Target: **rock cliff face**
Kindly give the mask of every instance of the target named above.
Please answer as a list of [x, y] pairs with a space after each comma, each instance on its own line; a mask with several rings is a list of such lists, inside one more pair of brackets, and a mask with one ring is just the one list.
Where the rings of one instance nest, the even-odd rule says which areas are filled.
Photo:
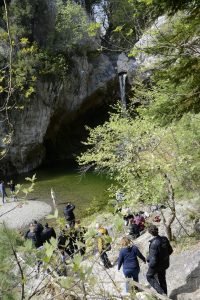
[[[118, 84], [117, 77], [117, 73], [115, 67], [116, 63], [105, 54], [101, 54], [89, 59], [88, 52], [81, 56], [74, 56], [72, 59], [74, 66], [66, 78], [62, 81], [53, 82], [49, 81], [42, 82], [38, 82], [37, 93], [30, 101], [30, 103], [26, 106], [22, 112], [13, 112], [12, 118], [14, 121], [14, 128], [15, 128], [13, 140], [8, 154], [1, 164], [1, 171], [7, 173], [20, 173], [28, 171], [37, 167], [42, 162], [45, 157], [46, 149], [45, 145], [54, 148], [58, 147], [58, 138], [63, 139], [61, 145], [69, 146], [67, 139], [68, 137], [67, 131], [77, 131], [82, 130], [83, 125], [79, 118], [92, 108], [97, 110], [107, 102], [112, 102], [116, 97], [116, 88]], [[66, 158], [66, 149], [58, 149], [60, 153], [60, 158]], [[73, 123], [73, 128], [69, 126]], [[73, 132], [69, 133], [73, 136]]]
[[[94, 38], [90, 40], [81, 41], [78, 50], [70, 58], [70, 69], [64, 79], [42, 79], [38, 81], [35, 94], [22, 112], [13, 111], [11, 117], [14, 127], [14, 136], [7, 155], [1, 162], [0, 167], [0, 173], [6, 174], [26, 172], [39, 166], [46, 156], [48, 160], [55, 159], [66, 159], [75, 151], [77, 140], [73, 141], [73, 135], [77, 135], [77, 139], [81, 140], [87, 113], [95, 119], [95, 114], [101, 119], [101, 113], [104, 113], [106, 109], [101, 109], [119, 98], [116, 55], [112, 55], [112, 57], [105, 53], [99, 53], [97, 49], [99, 46], [97, 42]], [[39, 5], [40, 11], [34, 19], [33, 30], [33, 34], [34, 38], [41, 47], [45, 47], [47, 43], [49, 34], [54, 30], [56, 11], [55, 0], [41, 0]], [[6, 132], [6, 128], [0, 127], [0, 135], [5, 136]], [[60, 46], [53, 45], [52, 47]]]
[[[6, 157], [0, 162], [0, 174], [8, 175], [15, 173], [21, 173], [29, 171], [37, 167], [45, 160], [50, 163], [53, 160], [65, 160], [75, 154], [80, 147], [81, 141], [87, 136], [83, 125], [97, 125], [103, 121], [107, 115], [109, 105], [117, 101], [120, 97], [118, 74], [127, 72], [128, 84], [132, 84], [138, 63], [133, 59], [128, 59], [125, 54], [101, 53], [98, 50], [100, 42], [97, 38], [88, 38], [88, 36], [77, 45], [77, 50], [72, 53], [70, 59], [70, 68], [64, 79], [60, 80], [54, 76], [54, 79], [39, 79], [36, 88], [36, 93], [25, 107], [23, 111], [13, 111], [11, 117], [12, 122], [14, 126], [14, 135]], [[32, 30], [33, 39], [44, 49], [48, 44], [50, 37], [55, 34], [56, 0], [38, 0], [38, 4], [35, 9], [35, 15], [33, 19]], [[60, 47], [59, 41], [57, 39], [55, 43], [51, 42], [51, 47], [55, 50]], [[7, 132], [3, 125], [0, 128], [0, 136], [5, 136]], [[6, 51], [5, 47], [2, 48], [0, 43], [0, 50], [1, 54]]]

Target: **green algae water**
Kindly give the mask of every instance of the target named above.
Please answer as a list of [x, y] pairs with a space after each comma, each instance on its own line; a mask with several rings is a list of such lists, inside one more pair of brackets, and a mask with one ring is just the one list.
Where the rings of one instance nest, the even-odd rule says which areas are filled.
[[29, 186], [28, 185], [23, 178], [27, 177], [31, 177], [35, 173], [37, 178], [33, 193], [28, 195], [28, 199], [33, 201], [35, 200], [44, 201], [52, 206], [51, 188], [54, 190], [56, 198], [56, 203], [59, 210], [60, 216], [63, 216], [63, 210], [65, 206], [69, 201], [76, 205], [75, 214], [77, 218], [81, 218], [85, 216], [89, 207], [92, 202], [101, 203], [106, 203], [108, 199], [108, 195], [107, 190], [111, 182], [104, 176], [97, 175], [91, 172], [87, 173], [86, 175], [82, 176], [75, 170], [68, 169], [64, 166], [60, 166], [44, 167], [39, 169], [31, 172], [20, 177], [19, 182], [25, 187]]

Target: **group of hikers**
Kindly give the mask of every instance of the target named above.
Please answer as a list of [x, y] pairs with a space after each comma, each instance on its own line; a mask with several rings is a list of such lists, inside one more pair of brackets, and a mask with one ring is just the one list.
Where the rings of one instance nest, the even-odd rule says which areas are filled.
[[[6, 186], [4, 181], [2, 180], [0, 180], [0, 194], [2, 198], [2, 204], [4, 205], [6, 201], [6, 197], [8, 197], [6, 190]], [[15, 187], [16, 185], [13, 180], [9, 180], [11, 181], [6, 184], [8, 185], [10, 192], [10, 196], [11, 200], [16, 201], [17, 201], [17, 196], [15, 194]]]
[[[118, 259], [118, 271], [123, 265], [123, 273], [126, 278], [131, 278], [138, 283], [139, 277], [140, 268], [138, 258], [140, 258], [144, 263], [148, 262], [148, 270], [146, 274], [147, 280], [152, 287], [160, 294], [167, 294], [166, 270], [169, 266], [169, 258], [173, 251], [168, 239], [164, 236], [160, 236], [158, 232], [158, 227], [155, 225], [150, 225], [148, 228], [148, 232], [154, 237], [150, 240], [149, 249], [149, 254], [146, 259], [135, 244], [134, 246], [132, 239], [127, 237], [123, 237], [121, 241], [121, 248]], [[106, 252], [110, 250], [111, 245], [105, 241], [104, 246], [99, 248], [100, 256], [104, 264], [104, 268], [109, 268], [113, 266], [112, 265], [108, 257]], [[98, 225], [98, 231], [101, 235], [109, 235], [106, 229]], [[126, 292], [129, 292], [130, 290], [128, 282], [126, 282]], [[136, 291], [139, 288], [135, 287]]]
[[[138, 256], [144, 263], [148, 262], [148, 269], [146, 274], [146, 278], [150, 285], [160, 294], [167, 294], [166, 270], [169, 266], [169, 258], [173, 251], [168, 239], [164, 236], [160, 236], [158, 232], [158, 228], [155, 224], [148, 227], [148, 232], [154, 237], [150, 240], [149, 249], [149, 254], [146, 259], [135, 244], [134, 246], [131, 240], [125, 236], [121, 242], [122, 248], [120, 251], [118, 262], [118, 271], [123, 264], [123, 273], [126, 278], [131, 278], [138, 283], [138, 277], [140, 270], [139, 262], [138, 261]], [[128, 283], [126, 283], [126, 293], [129, 289]], [[137, 286], [135, 289], [137, 290]]]
[[[29, 224], [29, 230], [24, 234], [25, 239], [30, 239], [34, 247], [38, 248], [42, 247], [45, 242], [51, 243], [51, 238], [57, 239], [57, 246], [60, 251], [63, 262], [67, 254], [71, 258], [73, 258], [74, 254], [79, 252], [83, 256], [85, 252], [85, 249], [84, 242], [85, 244], [84, 235], [86, 231], [85, 228], [81, 226], [79, 220], [75, 223], [75, 218], [73, 225], [71, 222], [66, 224], [65, 228], [62, 229], [58, 235], [52, 226], [51, 228], [47, 222], [44, 226], [42, 224], [35, 220]], [[80, 245], [78, 248], [78, 244]]]
[[[123, 237], [121, 241], [121, 248], [118, 259], [118, 270], [120, 270], [123, 265], [123, 273], [126, 278], [131, 278], [136, 282], [138, 282], [140, 269], [138, 258], [140, 258], [144, 263], [148, 263], [148, 270], [146, 276], [148, 282], [159, 294], [167, 294], [166, 274], [166, 270], [169, 266], [169, 258], [173, 251], [171, 246], [167, 238], [159, 235], [157, 225], [150, 225], [148, 228], [148, 232], [154, 237], [150, 240], [149, 249], [149, 255], [145, 258], [136, 245], [133, 244], [132, 238], [136, 238], [140, 236], [140, 231], [144, 231], [145, 227], [145, 221], [147, 216], [144, 212], [140, 212], [128, 218], [125, 216], [126, 225], [130, 225], [130, 237]], [[84, 256], [86, 250], [85, 239], [86, 228], [85, 228], [80, 225], [80, 221], [76, 221], [74, 211], [75, 205], [68, 203], [64, 209], [64, 214], [66, 221], [65, 229], [64, 227], [57, 236], [55, 230], [46, 223], [44, 226], [35, 220], [30, 225], [28, 230], [25, 235], [25, 239], [31, 239], [35, 247], [39, 248], [46, 242], [51, 243], [51, 237], [55, 238], [57, 241], [57, 248], [60, 253], [62, 262], [66, 265], [65, 261], [68, 258], [73, 259], [74, 254], [79, 253]], [[100, 224], [96, 224], [96, 233], [94, 237], [96, 240], [98, 254], [105, 268], [111, 268], [114, 266], [110, 261], [108, 257], [107, 252], [111, 250], [111, 238], [107, 229]], [[130, 288], [128, 282], [126, 282], [126, 292], [130, 292]]]
[[32, 242], [33, 246], [34, 246], [37, 248], [41, 247], [45, 242], [46, 242], [50, 243], [51, 237], [56, 238], [56, 233], [53, 227], [49, 227], [48, 223], [47, 223], [43, 226], [42, 224], [35, 220], [29, 224], [29, 228], [25, 235], [24, 234], [25, 239], [30, 239]]

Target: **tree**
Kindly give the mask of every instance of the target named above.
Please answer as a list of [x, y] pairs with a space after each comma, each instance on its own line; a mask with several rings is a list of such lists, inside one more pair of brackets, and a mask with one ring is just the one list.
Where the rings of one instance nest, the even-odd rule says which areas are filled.
[[138, 117], [134, 119], [130, 117], [124, 117], [119, 114], [112, 114], [109, 121], [103, 125], [93, 129], [89, 129], [89, 137], [86, 143], [89, 149], [78, 158], [79, 165], [85, 165], [87, 169], [92, 166], [97, 172], [106, 172], [116, 182], [117, 188], [120, 187], [125, 193], [129, 203], [136, 203], [139, 201], [146, 203], [162, 203], [171, 208], [175, 218], [175, 206], [176, 192], [190, 190], [199, 188], [199, 170], [198, 163], [200, 156], [199, 147], [197, 141], [199, 138], [199, 116], [194, 118], [192, 114], [185, 115], [178, 123], [174, 123], [166, 128], [156, 125], [152, 119], [148, 117]]

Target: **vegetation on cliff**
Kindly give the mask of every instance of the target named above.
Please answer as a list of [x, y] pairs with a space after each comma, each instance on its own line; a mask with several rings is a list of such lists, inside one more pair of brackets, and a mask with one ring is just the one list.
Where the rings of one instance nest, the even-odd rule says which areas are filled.
[[[99, 50], [106, 49], [117, 51], [125, 50], [131, 56], [137, 56], [141, 53], [159, 58], [152, 68], [152, 76], [148, 78], [144, 76], [145, 70], [138, 70], [138, 76], [132, 88], [133, 96], [126, 111], [118, 107], [105, 124], [94, 129], [89, 129], [88, 150], [79, 157], [79, 163], [86, 169], [91, 167], [100, 172], [106, 172], [116, 183], [110, 188], [113, 195], [120, 189], [125, 195], [127, 204], [134, 202], [149, 203], [163, 203], [171, 209], [172, 217], [165, 223], [169, 238], [172, 238], [171, 226], [176, 216], [175, 204], [177, 199], [187, 192], [199, 191], [200, 158], [199, 143], [200, 136], [199, 93], [199, 28], [200, 6], [198, 0], [167, 0], [128, 0], [118, 1], [108, 0], [103, 2], [107, 25]], [[84, 8], [73, 1], [57, 1], [57, 16], [53, 32], [41, 40], [41, 36], [37, 36], [35, 18], [40, 10], [42, 1], [26, 1], [5, 2], [1, 9], [1, 16], [3, 16], [1, 36], [1, 74], [0, 78], [1, 110], [2, 121], [8, 124], [7, 133], [2, 143], [2, 155], [6, 155], [5, 145], [11, 143], [14, 126], [10, 120], [10, 113], [14, 108], [18, 108], [37, 91], [36, 79], [45, 76], [63, 76], [68, 67], [70, 53], [80, 50], [83, 38], [88, 38], [88, 27], [93, 36], [100, 25], [93, 23], [90, 27]], [[0, 271], [1, 287], [1, 295], [6, 299], [30, 299], [51, 284], [42, 279], [31, 294], [27, 293], [33, 270], [26, 267], [31, 266], [35, 261], [43, 261], [43, 270], [49, 274], [56, 270], [59, 260], [56, 241], [52, 239], [51, 244], [46, 244], [41, 252], [32, 249], [31, 244], [23, 241], [20, 237], [4, 228], [1, 233], [0, 246], [2, 250]], [[72, 290], [81, 294], [83, 300], [87, 295], [86, 287], [93, 287], [95, 279], [92, 275], [92, 267], [84, 264], [80, 255], [76, 255], [71, 263], [71, 269], [76, 276], [61, 277], [57, 282], [65, 290], [60, 295], [65, 295]], [[163, 14], [167, 15], [167, 23], [162, 27], [150, 32], [153, 40], [148, 47], [134, 47], [135, 43], [156, 18]], [[93, 257], [94, 232], [91, 228], [86, 235], [88, 246], [88, 255]], [[59, 230], [65, 226], [65, 220], [58, 217], [58, 212], [56, 208], [54, 214]], [[122, 220], [116, 215], [113, 222], [118, 230], [122, 228]], [[91, 11], [94, 4], [98, 5], [100, 1], [86, 1], [86, 8]], [[21, 254], [24, 260], [20, 261]], [[13, 267], [13, 272], [9, 270]]]
[[[142, 81], [141, 74], [145, 74], [145, 68], [138, 70], [138, 81], [134, 82], [133, 89], [134, 97], [130, 100], [129, 109], [111, 114], [110, 120], [103, 125], [93, 129], [89, 129], [89, 137], [86, 143], [90, 149], [79, 158], [79, 163], [87, 169], [92, 166], [98, 171], [104, 171], [116, 181], [116, 185], [113, 189], [114, 193], [119, 189], [124, 192], [129, 203], [133, 201], [164, 203], [170, 207], [174, 218], [169, 220], [168, 227], [172, 223], [175, 217], [175, 199], [189, 191], [199, 191], [199, 129], [199, 98], [200, 92], [198, 75], [200, 70], [199, 65], [199, 5], [198, 1], [189, 1], [187, 6], [170, 5], [166, 7], [170, 15], [166, 20], [164, 25], [148, 31], [149, 43], [135, 47], [131, 50], [130, 55], [139, 56], [141, 52], [147, 56], [157, 57], [156, 62], [151, 67], [153, 76]], [[154, 1], [142, 1], [149, 5], [149, 10], [154, 9], [161, 12], [160, 6], [154, 6]], [[123, 28], [118, 28], [119, 34]]]

